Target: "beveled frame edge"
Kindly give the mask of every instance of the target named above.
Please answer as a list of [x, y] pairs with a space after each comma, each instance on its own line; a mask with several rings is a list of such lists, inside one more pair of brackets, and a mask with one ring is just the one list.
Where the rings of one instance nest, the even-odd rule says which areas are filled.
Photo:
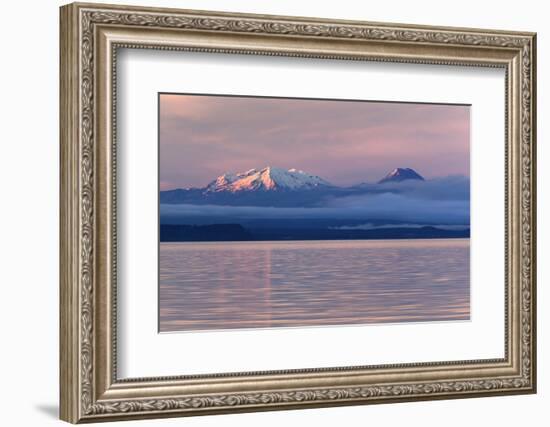
[[[61, 7], [60, 136], [61, 140], [60, 293], [60, 348], [61, 418], [72, 423], [106, 420], [309, 407], [466, 397], [485, 395], [536, 392], [535, 293], [535, 189], [535, 34], [529, 33], [417, 26], [274, 16], [234, 14], [92, 4], [73, 4]], [[403, 47], [402, 52], [418, 47], [464, 50], [469, 49], [499, 62], [503, 53], [508, 55], [508, 129], [510, 160], [507, 184], [511, 201], [507, 226], [512, 232], [510, 269], [505, 273], [520, 285], [511, 289], [509, 306], [511, 334], [510, 341], [515, 343], [506, 362], [489, 365], [450, 363], [431, 369], [448, 371], [446, 381], [419, 381], [417, 376], [424, 368], [382, 368], [377, 371], [379, 382], [362, 383], [361, 372], [350, 372], [358, 379], [342, 387], [334, 378], [348, 374], [337, 371], [328, 374], [333, 386], [327, 387], [323, 373], [306, 373], [285, 387], [277, 383], [277, 375], [262, 378], [264, 388], [234, 390], [247, 378], [226, 376], [194, 381], [194, 394], [182, 395], [179, 379], [148, 379], [128, 383], [116, 381], [110, 353], [110, 296], [100, 279], [111, 273], [107, 252], [100, 250], [113, 244], [105, 231], [112, 226], [108, 217], [97, 213], [108, 209], [112, 200], [105, 199], [110, 182], [112, 155], [99, 148], [111, 137], [108, 125], [114, 114], [102, 94], [109, 91], [113, 82], [105, 76], [112, 64], [95, 58], [102, 42], [107, 51], [125, 28], [156, 31], [163, 37], [179, 29], [203, 38], [221, 34], [232, 39], [233, 50], [244, 40], [269, 36], [292, 46], [281, 54], [296, 54], [297, 40], [304, 46], [298, 51], [303, 53], [319, 44], [347, 47], [359, 55], [352, 43], [369, 42]], [[117, 39], [120, 46], [132, 46], [133, 39]], [[402, 62], [410, 62], [413, 55], [402, 54]], [[249, 45], [243, 52], [254, 53]], [[164, 43], [157, 36], [156, 46]], [[322, 46], [316, 56], [323, 57]]]

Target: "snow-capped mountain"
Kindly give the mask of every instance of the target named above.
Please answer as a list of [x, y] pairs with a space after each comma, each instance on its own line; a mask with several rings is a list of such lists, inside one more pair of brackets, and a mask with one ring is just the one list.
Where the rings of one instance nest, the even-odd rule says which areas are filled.
[[190, 188], [161, 191], [160, 196], [161, 203], [170, 204], [190, 204], [205, 205], [203, 204], [242, 206], [297, 206], [312, 205], [330, 194], [342, 191], [339, 187], [334, 186], [318, 176], [307, 173], [301, 170], [293, 169], [287, 170], [269, 166], [262, 169], [253, 169], [240, 173], [226, 173], [218, 177], [203, 188]]
[[406, 180], [419, 180], [424, 181], [423, 177], [411, 168], [395, 168], [377, 183], [382, 184], [392, 182], [400, 182]]
[[314, 189], [321, 187], [329, 187], [331, 184], [318, 176], [309, 174], [301, 170], [293, 169], [287, 170], [268, 166], [260, 170], [254, 169], [238, 174], [227, 173], [218, 177], [205, 188], [205, 192], [228, 192], [235, 193], [247, 191], [290, 191], [301, 190], [299, 191]]
[[349, 187], [341, 187], [333, 185], [321, 177], [296, 169], [283, 169], [269, 166], [262, 169], [253, 169], [240, 173], [226, 173], [217, 177], [206, 186], [201, 188], [186, 188], [161, 191], [160, 196], [161, 204], [217, 205], [224, 206], [258, 206], [289, 207], [322, 206], [328, 200], [334, 200], [341, 197], [356, 196], [367, 194], [398, 193], [406, 191], [405, 187], [380, 184], [410, 180], [425, 181], [422, 177], [412, 169], [406, 168], [398, 168], [394, 170], [378, 183], [365, 183]]

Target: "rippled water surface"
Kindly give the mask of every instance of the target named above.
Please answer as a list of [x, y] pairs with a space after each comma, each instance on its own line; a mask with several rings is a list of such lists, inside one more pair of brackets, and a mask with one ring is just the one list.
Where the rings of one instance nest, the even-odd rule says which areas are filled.
[[469, 239], [464, 239], [435, 240], [398, 240], [251, 242], [160, 243], [160, 332], [196, 330], [356, 324], [391, 322], [467, 320], [470, 315], [469, 262]]

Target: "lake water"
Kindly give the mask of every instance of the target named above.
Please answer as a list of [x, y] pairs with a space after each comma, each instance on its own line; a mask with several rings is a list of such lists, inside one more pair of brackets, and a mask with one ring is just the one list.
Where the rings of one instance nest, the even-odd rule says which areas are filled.
[[286, 327], [401, 322], [466, 320], [470, 318], [469, 255], [469, 239], [387, 240], [238, 242], [180, 243], [160, 243], [160, 332], [222, 329]]

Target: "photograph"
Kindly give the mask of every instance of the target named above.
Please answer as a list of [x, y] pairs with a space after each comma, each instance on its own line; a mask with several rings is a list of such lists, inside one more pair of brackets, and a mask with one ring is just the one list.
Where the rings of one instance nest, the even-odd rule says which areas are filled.
[[401, 102], [373, 100], [318, 99], [208, 94], [158, 93], [159, 174], [159, 332], [167, 332], [376, 324], [381, 323], [469, 321], [470, 313], [470, 105]]

